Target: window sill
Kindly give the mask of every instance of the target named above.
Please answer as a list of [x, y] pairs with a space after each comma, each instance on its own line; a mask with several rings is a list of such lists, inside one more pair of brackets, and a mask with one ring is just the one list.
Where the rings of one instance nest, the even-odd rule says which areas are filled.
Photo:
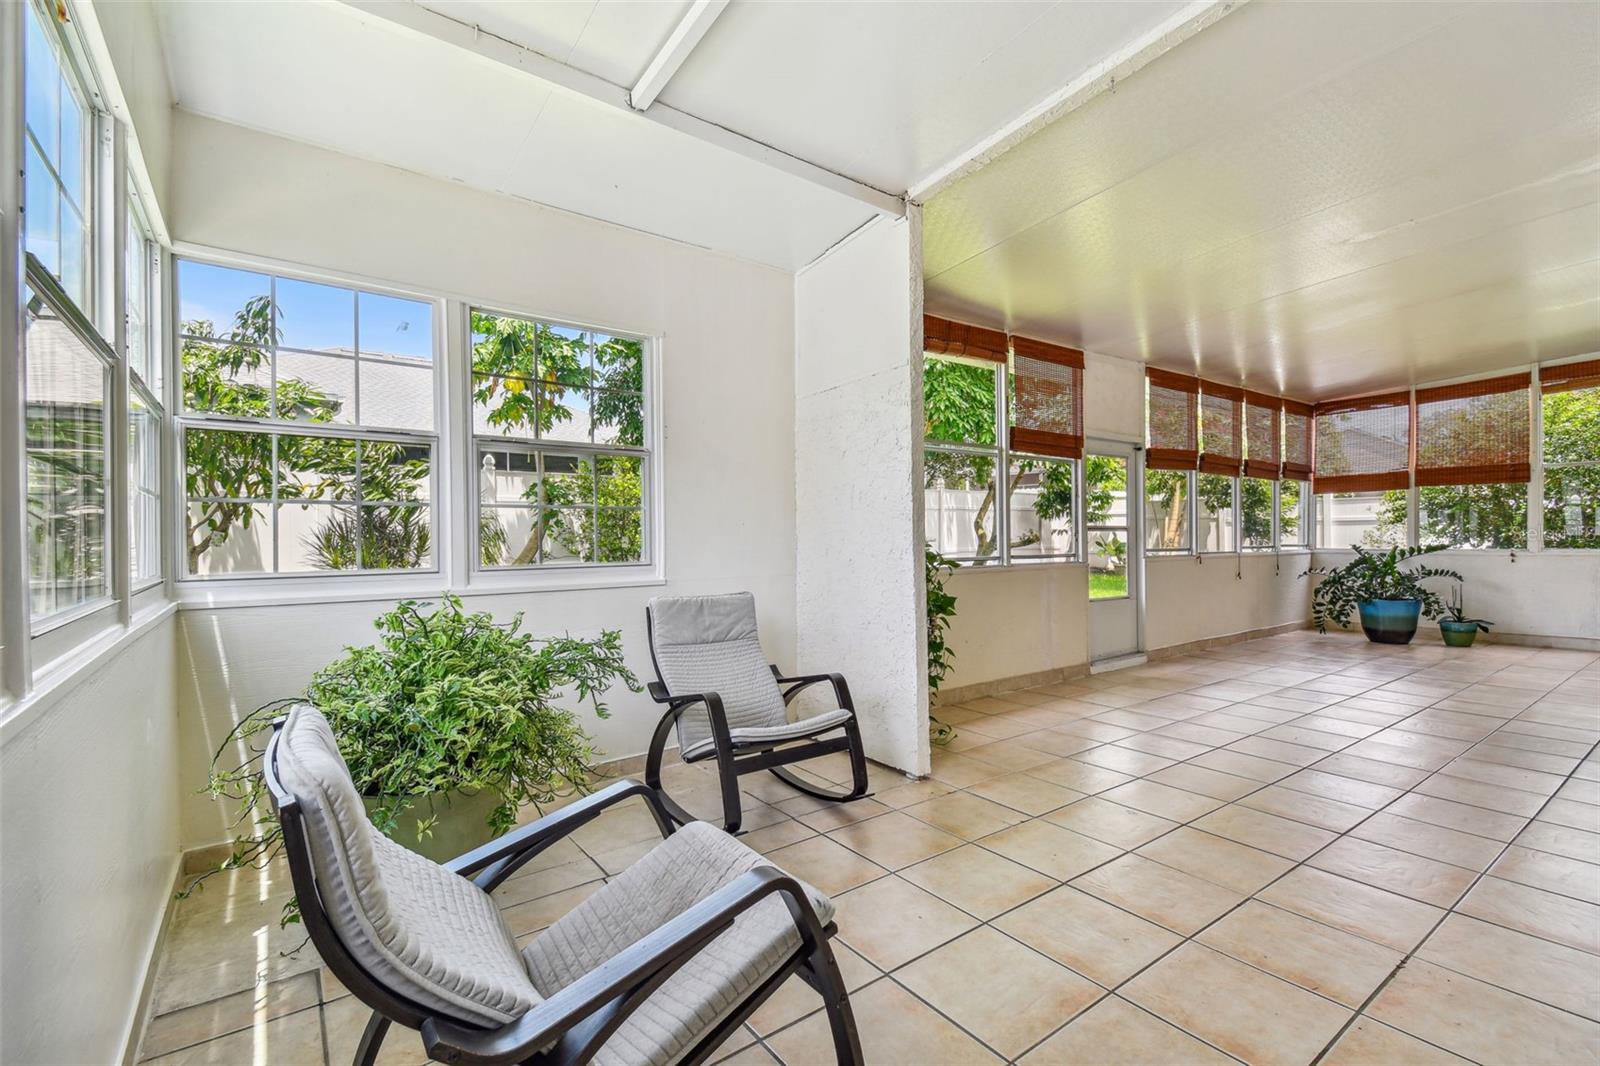
[[383, 601], [407, 599], [429, 600], [452, 594], [466, 598], [486, 596], [653, 586], [665, 585], [666, 579], [657, 567], [576, 568], [537, 572], [481, 573], [473, 575], [465, 586], [454, 586], [438, 572], [402, 577], [378, 576], [370, 578], [285, 577], [212, 582], [192, 579], [178, 583], [178, 602], [182, 610], [202, 610]]
[[990, 564], [978, 565], [962, 562], [957, 567], [955, 573], [1036, 571], [1052, 569], [1081, 568], [1088, 565], [1081, 561], [1064, 559], [1033, 562], [1014, 562], [1006, 564]]

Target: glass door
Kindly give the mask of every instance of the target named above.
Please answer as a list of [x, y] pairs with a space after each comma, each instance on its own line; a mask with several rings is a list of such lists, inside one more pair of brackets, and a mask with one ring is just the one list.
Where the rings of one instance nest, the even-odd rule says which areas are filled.
[[1140, 617], [1143, 540], [1138, 527], [1140, 511], [1129, 502], [1139, 499], [1137, 449], [1129, 444], [1091, 440], [1087, 447], [1084, 467], [1085, 549], [1089, 586], [1089, 643], [1091, 663], [1139, 653], [1141, 644]]

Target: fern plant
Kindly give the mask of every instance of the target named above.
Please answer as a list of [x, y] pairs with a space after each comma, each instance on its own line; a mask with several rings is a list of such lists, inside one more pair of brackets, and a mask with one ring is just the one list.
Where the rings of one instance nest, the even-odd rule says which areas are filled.
[[[945, 637], [950, 620], [955, 615], [956, 597], [946, 590], [945, 581], [958, 564], [928, 546], [925, 550], [925, 580], [926, 588], [928, 684], [930, 701], [936, 694], [950, 667], [954, 654]], [[930, 714], [930, 737], [935, 744], [948, 744], [955, 736], [955, 728]]]
[[1421, 584], [1427, 578], [1446, 577], [1461, 582], [1462, 576], [1455, 571], [1421, 565], [1407, 569], [1404, 565], [1417, 557], [1446, 550], [1447, 545], [1393, 547], [1384, 552], [1374, 552], [1353, 544], [1356, 559], [1340, 567], [1312, 567], [1301, 573], [1299, 577], [1318, 576], [1323, 578], [1313, 592], [1312, 619], [1319, 632], [1325, 633], [1330, 622], [1345, 629], [1361, 603], [1376, 600], [1418, 600], [1421, 604], [1421, 614], [1430, 619], [1438, 619], [1448, 610], [1439, 595]]

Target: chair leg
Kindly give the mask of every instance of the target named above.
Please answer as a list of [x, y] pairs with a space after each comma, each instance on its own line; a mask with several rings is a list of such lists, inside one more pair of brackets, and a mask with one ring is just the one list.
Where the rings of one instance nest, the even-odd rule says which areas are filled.
[[811, 973], [813, 986], [822, 997], [830, 1025], [839, 1066], [863, 1066], [864, 1060], [855, 1019], [844, 980], [828, 941], [822, 938], [806, 964]]
[[735, 835], [739, 832], [742, 820], [742, 807], [738, 785], [738, 775], [728, 761], [718, 757], [717, 767], [724, 813], [724, 830], [731, 835]]
[[370, 1017], [357, 1047], [353, 1060], [353, 1066], [374, 1066], [391, 1023], [389, 1019], [374, 1011]]

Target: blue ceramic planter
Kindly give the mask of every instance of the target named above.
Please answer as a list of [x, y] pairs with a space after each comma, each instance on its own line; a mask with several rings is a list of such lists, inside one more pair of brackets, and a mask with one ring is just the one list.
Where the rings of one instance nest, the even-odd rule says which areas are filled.
[[1376, 643], [1409, 644], [1415, 635], [1420, 615], [1421, 601], [1414, 599], [1397, 600], [1374, 600], [1361, 602], [1358, 606], [1362, 629], [1369, 640]]

